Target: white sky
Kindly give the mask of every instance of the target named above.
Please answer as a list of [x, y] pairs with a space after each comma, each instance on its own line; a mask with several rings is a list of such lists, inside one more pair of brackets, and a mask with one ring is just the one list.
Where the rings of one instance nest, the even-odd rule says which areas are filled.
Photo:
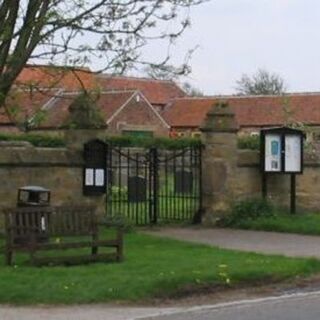
[[[253, 74], [259, 67], [281, 75], [286, 82], [288, 91], [320, 91], [320, 0], [212, 0], [193, 9], [191, 14], [192, 26], [179, 41], [174, 54], [174, 58], [180, 57], [189, 49], [199, 44], [199, 49], [195, 52], [191, 63], [192, 73], [187, 80], [207, 94], [230, 94], [235, 92], [235, 82], [244, 73]], [[151, 54], [156, 54], [156, 50]]]

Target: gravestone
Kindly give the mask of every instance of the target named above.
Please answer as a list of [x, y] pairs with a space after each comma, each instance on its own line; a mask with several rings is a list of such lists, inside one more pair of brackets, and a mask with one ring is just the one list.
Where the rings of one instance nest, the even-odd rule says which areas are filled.
[[190, 171], [181, 170], [176, 172], [174, 178], [174, 187], [175, 193], [192, 193], [193, 191], [193, 173]]
[[147, 185], [146, 180], [144, 177], [138, 176], [132, 176], [128, 178], [128, 201], [131, 202], [141, 202], [146, 201], [146, 190]]

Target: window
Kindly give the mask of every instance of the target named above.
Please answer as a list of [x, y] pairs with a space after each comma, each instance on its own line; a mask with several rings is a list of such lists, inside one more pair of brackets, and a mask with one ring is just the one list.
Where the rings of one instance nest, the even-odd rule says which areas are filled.
[[122, 133], [123, 136], [130, 136], [138, 138], [152, 138], [154, 135], [152, 131], [136, 130], [123, 130]]
[[177, 137], [185, 137], [186, 135], [186, 133], [184, 132], [177, 132]]
[[193, 132], [191, 134], [192, 139], [193, 138], [201, 138], [201, 132], [197, 131]]

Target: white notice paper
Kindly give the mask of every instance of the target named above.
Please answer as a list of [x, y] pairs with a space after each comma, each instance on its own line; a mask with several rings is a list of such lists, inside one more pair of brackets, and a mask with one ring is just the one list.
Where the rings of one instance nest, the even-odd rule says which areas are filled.
[[94, 182], [94, 169], [86, 169], [85, 172], [85, 185], [88, 186], [93, 186]]
[[288, 172], [300, 172], [301, 170], [301, 145], [300, 136], [298, 135], [287, 135], [285, 138], [285, 171]]
[[96, 169], [95, 172], [95, 185], [98, 186], [104, 186], [104, 169]]
[[279, 134], [267, 134], [265, 138], [265, 171], [268, 172], [280, 172], [281, 170], [281, 138]]

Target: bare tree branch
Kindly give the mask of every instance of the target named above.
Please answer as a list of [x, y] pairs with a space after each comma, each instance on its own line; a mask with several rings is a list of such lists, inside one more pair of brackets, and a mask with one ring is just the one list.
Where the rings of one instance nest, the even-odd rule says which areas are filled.
[[[27, 62], [35, 58], [40, 59], [47, 63], [54, 63], [59, 62], [72, 67], [80, 67], [88, 64], [93, 59], [99, 59], [105, 63], [98, 71], [108, 71], [112, 73], [123, 73], [129, 68], [148, 65], [165, 70], [168, 66], [170, 59], [170, 51], [169, 49], [160, 62], [148, 61], [143, 58], [143, 48], [154, 41], [159, 41], [169, 48], [190, 24], [189, 19], [190, 7], [209, 0], [0, 0], [0, 64], [0, 106], [2, 106], [11, 87]], [[184, 62], [180, 68], [171, 68], [172, 72], [181, 71], [185, 72], [189, 70]]]

